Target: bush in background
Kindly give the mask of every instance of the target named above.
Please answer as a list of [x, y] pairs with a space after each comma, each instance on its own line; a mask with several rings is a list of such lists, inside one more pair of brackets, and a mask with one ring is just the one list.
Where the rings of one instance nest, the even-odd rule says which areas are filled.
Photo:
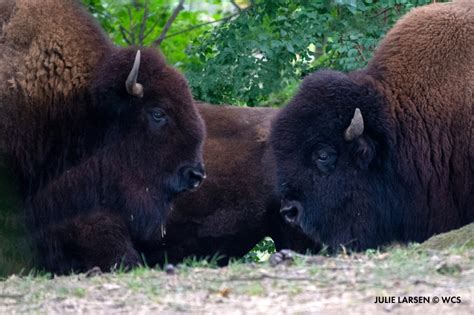
[[161, 42], [157, 43], [167, 23], [176, 11], [181, 1], [159, 0], [125, 1], [99, 0], [84, 0], [115, 42], [120, 45], [131, 44], [149, 46], [160, 46], [170, 62], [184, 71], [189, 81], [196, 99], [218, 104], [225, 103], [250, 106], [262, 104], [269, 106], [281, 106], [292, 94], [303, 76], [309, 72], [322, 68], [330, 68], [345, 71], [349, 71], [365, 66], [380, 39], [401, 15], [413, 7], [433, 2], [429, 0], [249, 0], [233, 1], [227, 0], [185, 1]]

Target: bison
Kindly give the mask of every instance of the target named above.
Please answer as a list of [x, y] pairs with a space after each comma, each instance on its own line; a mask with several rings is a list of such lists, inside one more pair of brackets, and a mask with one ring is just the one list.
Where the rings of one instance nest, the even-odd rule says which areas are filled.
[[189, 256], [206, 257], [218, 257], [218, 264], [226, 264], [230, 258], [240, 258], [256, 245], [264, 236], [271, 236], [277, 249], [289, 248], [303, 253], [308, 250], [317, 251], [310, 240], [297, 230], [285, 223], [279, 213], [280, 205], [280, 197], [275, 187], [274, 162], [269, 150], [268, 137], [271, 121], [279, 110], [270, 108], [254, 108], [230, 106], [219, 106], [199, 103], [198, 108], [206, 124], [207, 132], [204, 148], [204, 162], [206, 166], [207, 178], [199, 190], [181, 195], [177, 199], [162, 235], [160, 230], [152, 239], [142, 243], [141, 250], [149, 265], [166, 262], [176, 263]]
[[[277, 249], [287, 248], [304, 253], [309, 250], [314, 252], [318, 250], [300, 231], [285, 223], [279, 214], [280, 198], [274, 184], [274, 164], [269, 150], [268, 137], [271, 121], [278, 111], [277, 109], [211, 105], [198, 103], [197, 107], [207, 127], [207, 132], [203, 150], [206, 168], [207, 178], [199, 190], [183, 194], [177, 197], [163, 230], [159, 229], [150, 239], [137, 243], [135, 247], [143, 256], [149, 266], [166, 263], [177, 263], [190, 256], [205, 257], [217, 257], [220, 265], [226, 264], [230, 258], [241, 258], [265, 236], [271, 236]], [[12, 269], [16, 261], [16, 270], [27, 267], [22, 256], [26, 258], [22, 239], [9, 238], [10, 244], [15, 244], [21, 251], [9, 254], [11, 261], [6, 261], [6, 266]], [[0, 249], [9, 250], [9, 245]]]
[[18, 176], [25, 209], [26, 223], [37, 258], [37, 266], [55, 273], [86, 270], [96, 266], [108, 270], [120, 264], [130, 267], [140, 264], [142, 260], [135, 245], [149, 238], [163, 226], [169, 209], [176, 195], [184, 191], [197, 188], [205, 177], [202, 161], [202, 145], [205, 134], [204, 125], [196, 108], [184, 77], [166, 64], [162, 56], [152, 49], [120, 48], [113, 46], [96, 23], [76, 1], [54, 0], [36, 1], [20, 0], [14, 1], [0, 2], [0, 7], [9, 8], [9, 12], [1, 14], [4, 24], [0, 38], [0, 116], [2, 143], [10, 166]]
[[420, 242], [435, 234], [457, 228], [474, 220], [474, 124], [473, 120], [474, 64], [474, 1], [466, 1], [444, 4], [434, 4], [414, 9], [397, 23], [380, 44], [373, 58], [365, 69], [349, 73], [321, 70], [305, 78], [299, 90], [290, 102], [278, 115], [273, 123], [270, 139], [277, 165], [278, 186], [283, 196], [281, 213], [289, 223], [299, 226], [315, 241], [322, 242], [337, 250], [341, 245], [353, 250], [373, 248], [392, 242]]

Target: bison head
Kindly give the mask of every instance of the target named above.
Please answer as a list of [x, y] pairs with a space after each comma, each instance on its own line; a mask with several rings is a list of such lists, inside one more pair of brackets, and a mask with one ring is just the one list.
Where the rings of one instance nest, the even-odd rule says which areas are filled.
[[104, 134], [100, 148], [103, 157], [102, 170], [104, 179], [114, 188], [111, 195], [104, 198], [114, 199], [107, 203], [117, 204], [132, 227], [132, 234], [139, 239], [146, 238], [163, 224], [168, 209], [174, 196], [183, 191], [197, 188], [205, 177], [202, 161], [202, 145], [205, 132], [203, 122], [198, 113], [184, 77], [166, 64], [162, 56], [153, 50], [138, 51], [131, 49], [118, 49], [107, 55], [97, 69], [93, 77], [90, 92], [96, 121], [91, 123], [102, 131], [91, 134]]
[[369, 78], [360, 73], [356, 73], [351, 76], [333, 71], [320, 71], [307, 77], [299, 90], [287, 107], [280, 112], [272, 126], [271, 143], [277, 163], [278, 183], [283, 197], [281, 213], [289, 224], [300, 226], [314, 241], [322, 242], [334, 249], [341, 245], [354, 249], [362, 249], [382, 244], [397, 226], [397, 217], [390, 217], [395, 213], [390, 210], [399, 206], [396, 196], [398, 187], [394, 184], [393, 163], [389, 148], [393, 146], [393, 140], [390, 133], [392, 121], [386, 118], [384, 100], [373, 86]]

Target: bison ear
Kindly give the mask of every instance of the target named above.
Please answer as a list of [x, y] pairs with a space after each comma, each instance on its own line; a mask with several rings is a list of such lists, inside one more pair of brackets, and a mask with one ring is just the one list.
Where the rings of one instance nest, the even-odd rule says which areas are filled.
[[344, 139], [349, 142], [350, 142], [354, 149], [354, 156], [355, 156], [357, 165], [362, 169], [367, 169], [373, 160], [376, 153], [376, 149], [374, 141], [366, 134], [364, 134], [364, 120], [361, 112], [359, 108], [356, 108], [352, 119], [349, 125], [346, 129], [344, 133]]
[[367, 169], [371, 164], [375, 158], [376, 154], [376, 144], [368, 135], [364, 135], [357, 138], [352, 145], [354, 146], [354, 156], [356, 160], [356, 164], [362, 169]]

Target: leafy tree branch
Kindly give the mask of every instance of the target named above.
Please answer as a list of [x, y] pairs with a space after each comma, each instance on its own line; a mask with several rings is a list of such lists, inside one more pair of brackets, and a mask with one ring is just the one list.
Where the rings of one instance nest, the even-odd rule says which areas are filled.
[[175, 20], [180, 12], [184, 9], [184, 1], [186, 0], [180, 0], [179, 3], [173, 11], [172, 15], [170, 17], [166, 23], [160, 35], [156, 41], [154, 41], [153, 46], [159, 46], [162, 42], [166, 36], [167, 33], [172, 24]]

